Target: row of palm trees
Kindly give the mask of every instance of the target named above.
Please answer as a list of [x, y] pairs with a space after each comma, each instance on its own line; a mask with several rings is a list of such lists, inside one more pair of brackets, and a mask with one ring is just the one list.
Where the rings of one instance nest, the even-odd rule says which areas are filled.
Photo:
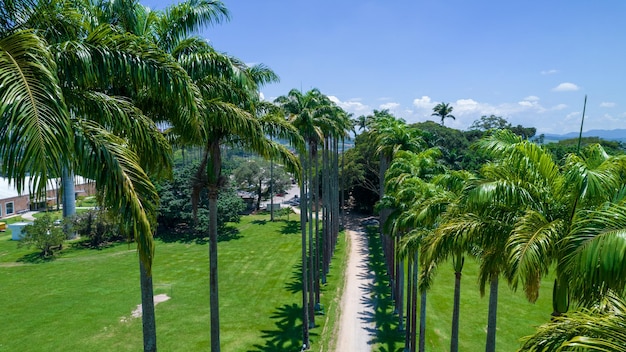
[[[304, 93], [293, 88], [287, 95], [279, 97], [275, 101], [287, 115], [288, 120], [300, 133], [305, 142], [305, 147], [299, 155], [304, 170], [300, 190], [301, 232], [302, 240], [302, 290], [303, 312], [303, 345], [307, 350], [310, 346], [309, 329], [315, 326], [315, 313], [321, 310], [320, 297], [321, 284], [325, 284], [340, 227], [340, 223], [339, 174], [339, 141], [344, 141], [352, 127], [352, 122], [347, 114], [316, 88]], [[320, 235], [320, 213], [322, 222]]]
[[[344, 139], [346, 114], [316, 90], [308, 93], [316, 102], [302, 110], [291, 110], [287, 102], [295, 93], [277, 101], [278, 106], [260, 100], [258, 91], [262, 85], [276, 81], [278, 77], [264, 65], [249, 66], [237, 59], [218, 52], [204, 40], [194, 35], [203, 26], [228, 20], [229, 13], [220, 1], [192, 0], [173, 5], [162, 11], [152, 11], [136, 1], [44, 0], [22, 1], [4, 0], [0, 6], [0, 100], [2, 172], [16, 183], [17, 189], [37, 193], [42, 191], [50, 178], [76, 173], [93, 179], [106, 207], [121, 214], [124, 221], [123, 229], [137, 242], [140, 259], [143, 317], [144, 351], [156, 351], [156, 332], [152, 294], [151, 269], [154, 252], [153, 234], [158, 200], [152, 180], [168, 175], [171, 170], [171, 144], [204, 147], [200, 166], [193, 178], [193, 204], [202, 189], [209, 189], [210, 220], [209, 237], [211, 336], [211, 351], [220, 351], [217, 252], [217, 194], [225, 182], [221, 172], [221, 145], [234, 144], [281, 162], [300, 179], [301, 167], [296, 155], [274, 139], [286, 140], [299, 152], [308, 166], [317, 165], [317, 144]], [[337, 237], [336, 230], [313, 242], [309, 231], [309, 260], [328, 270], [329, 244]], [[339, 207], [334, 205], [325, 218], [337, 222]], [[316, 205], [317, 185], [309, 183], [307, 191]], [[320, 271], [303, 270], [308, 279], [318, 281]], [[159, 131], [156, 123], [166, 123], [169, 127], [165, 134]], [[333, 151], [336, 166], [337, 150], [326, 146], [323, 151]], [[338, 185], [329, 177], [324, 185]], [[25, 184], [26, 175], [31, 175], [31, 184]], [[329, 223], [323, 229], [337, 229]], [[319, 304], [319, 286], [317, 282], [317, 300]]]
[[[438, 266], [451, 260], [455, 273], [455, 284], [451, 344], [451, 351], [458, 351], [460, 286], [465, 256], [476, 258], [480, 264], [479, 284], [482, 295], [489, 283], [489, 306], [486, 351], [495, 351], [498, 282], [503, 277], [512, 289], [523, 288], [531, 303], [537, 299], [540, 279], [549, 275], [555, 275], [553, 299], [553, 323], [539, 330], [538, 336], [528, 338], [523, 350], [538, 351], [547, 346], [616, 346], [624, 342], [624, 334], [611, 334], [609, 327], [601, 340], [597, 332], [592, 336], [556, 333], [565, 325], [577, 321], [574, 313], [567, 314], [571, 301], [586, 309], [584, 315], [600, 312], [606, 317], [602, 324], [619, 322], [624, 316], [623, 301], [626, 284], [626, 238], [625, 195], [626, 158], [608, 155], [597, 144], [570, 155], [561, 163], [542, 147], [505, 131], [494, 131], [475, 146], [490, 158], [477, 175], [464, 171], [447, 170], [437, 162], [439, 150], [425, 147], [417, 131], [413, 132], [400, 120], [375, 112], [366, 125], [377, 133], [378, 150], [381, 157], [381, 200], [378, 205], [381, 215], [384, 250], [401, 329], [404, 322], [404, 282], [408, 285], [406, 301], [406, 347], [408, 351], [424, 350], [425, 303], [427, 291]], [[418, 291], [422, 297], [419, 327], [416, 320]], [[584, 333], [581, 323], [577, 333]], [[420, 342], [414, 339], [419, 330]]]

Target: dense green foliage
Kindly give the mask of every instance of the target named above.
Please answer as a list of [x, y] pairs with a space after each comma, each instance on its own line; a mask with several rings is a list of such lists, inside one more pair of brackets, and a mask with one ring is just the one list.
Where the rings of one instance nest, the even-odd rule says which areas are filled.
[[[158, 190], [160, 201], [158, 216], [160, 231], [168, 234], [179, 233], [187, 234], [191, 232], [196, 237], [205, 238], [209, 224], [208, 203], [207, 189], [203, 190], [200, 194], [197, 212], [195, 218], [191, 201], [192, 191], [192, 183], [191, 176], [199, 166], [196, 162], [174, 171], [172, 179], [160, 181], [158, 185]], [[221, 190], [217, 201], [218, 213], [218, 227], [222, 228], [227, 222], [238, 222], [246, 206], [243, 200], [237, 194], [235, 189], [227, 187]]]
[[[562, 164], [565, 162], [565, 158], [567, 154], [577, 152], [579, 140], [576, 138], [574, 139], [567, 139], [552, 143], [547, 143], [543, 145], [554, 157], [558, 162]], [[580, 141], [581, 149], [590, 145], [597, 144], [601, 145], [608, 154], [613, 155], [620, 155], [626, 153], [626, 147], [622, 142], [605, 140], [597, 137], [583, 137]]]
[[114, 241], [118, 241], [124, 239], [119, 230], [119, 226], [120, 220], [117, 214], [101, 209], [93, 209], [77, 214], [71, 219], [72, 223], [71, 230], [83, 238], [88, 239], [89, 246], [96, 248], [102, 247]]

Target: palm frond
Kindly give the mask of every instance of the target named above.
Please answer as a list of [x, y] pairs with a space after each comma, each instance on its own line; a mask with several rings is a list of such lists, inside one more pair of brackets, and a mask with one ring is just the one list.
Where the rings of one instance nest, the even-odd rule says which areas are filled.
[[31, 191], [36, 192], [43, 190], [50, 175], [59, 176], [63, 164], [67, 166], [73, 139], [70, 124], [63, 96], [55, 73], [56, 67], [44, 41], [31, 31], [19, 31], [0, 39], [0, 153], [2, 173], [14, 181], [18, 191], [22, 192], [25, 186], [24, 181], [25, 177], [30, 174], [32, 178]]
[[127, 221], [128, 234], [135, 240], [140, 257], [150, 276], [152, 261], [154, 253], [153, 228], [152, 224], [156, 221], [156, 211], [158, 203], [158, 196], [155, 188], [148, 176], [141, 167], [137, 155], [129, 149], [125, 141], [90, 121], [75, 120], [74, 126], [77, 131], [76, 152], [79, 156], [80, 163], [77, 170], [81, 174], [88, 178], [93, 179], [106, 207], [119, 214]]

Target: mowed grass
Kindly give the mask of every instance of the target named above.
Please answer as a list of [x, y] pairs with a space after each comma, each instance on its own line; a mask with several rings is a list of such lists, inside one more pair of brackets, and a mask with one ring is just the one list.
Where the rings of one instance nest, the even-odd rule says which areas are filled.
[[[542, 281], [539, 299], [534, 304], [527, 301], [521, 289], [514, 293], [502, 278], [499, 285], [496, 351], [516, 351], [520, 346], [519, 338], [534, 333], [535, 327], [549, 321], [552, 310], [551, 300], [552, 282], [547, 278]], [[459, 351], [480, 351], [485, 349], [488, 307], [489, 286], [487, 285], [484, 298], [480, 296], [477, 276], [479, 263], [467, 257], [462, 273], [461, 286]], [[442, 351], [449, 350], [452, 315], [454, 284], [454, 274], [451, 263], [444, 263], [438, 270], [433, 285], [427, 296], [426, 329], [426, 351]], [[397, 331], [398, 321], [397, 315], [393, 314], [393, 304], [390, 297], [390, 288], [384, 274], [384, 266], [380, 252], [380, 242], [376, 234], [370, 240], [371, 266], [379, 279], [374, 291], [378, 293], [379, 297], [375, 319], [378, 323], [374, 351], [388, 352], [404, 350], [404, 333]], [[419, 325], [419, 310], [417, 320]]]
[[[7, 233], [0, 237], [0, 315], [3, 323], [0, 332], [0, 351], [137, 351], [142, 349], [142, 335], [141, 318], [131, 318], [131, 313], [140, 303], [138, 256], [133, 245], [121, 244], [100, 250], [65, 249], [56, 260], [33, 264], [27, 261], [35, 250], [18, 249]], [[268, 216], [245, 216], [237, 226], [238, 232], [219, 243], [219, 272], [221, 343], [223, 351], [299, 351], [301, 346], [300, 233], [296, 217], [270, 222]], [[167, 294], [171, 299], [156, 306], [158, 348], [163, 351], [193, 351], [208, 350], [210, 345], [208, 269], [208, 245], [205, 241], [179, 242], [157, 242], [153, 276], [155, 294]], [[344, 247], [341, 237], [332, 266], [328, 284], [324, 286], [321, 300], [328, 314], [316, 316], [317, 326], [311, 330], [312, 350], [329, 350], [330, 336], [336, 316], [337, 294], [343, 281]]]

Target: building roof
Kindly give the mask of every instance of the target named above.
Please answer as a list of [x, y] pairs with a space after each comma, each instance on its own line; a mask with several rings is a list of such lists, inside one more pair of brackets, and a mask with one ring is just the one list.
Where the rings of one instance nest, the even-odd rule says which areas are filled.
[[[23, 195], [28, 195], [30, 182], [30, 177], [26, 177], [24, 184], [25, 188], [21, 194], [16, 189], [14, 180], [4, 177], [0, 177], [0, 199], [14, 198]], [[56, 190], [60, 182], [60, 178], [49, 179], [47, 190]], [[74, 182], [76, 184], [84, 184], [89, 182], [89, 180], [84, 178], [81, 176], [76, 176]]]

